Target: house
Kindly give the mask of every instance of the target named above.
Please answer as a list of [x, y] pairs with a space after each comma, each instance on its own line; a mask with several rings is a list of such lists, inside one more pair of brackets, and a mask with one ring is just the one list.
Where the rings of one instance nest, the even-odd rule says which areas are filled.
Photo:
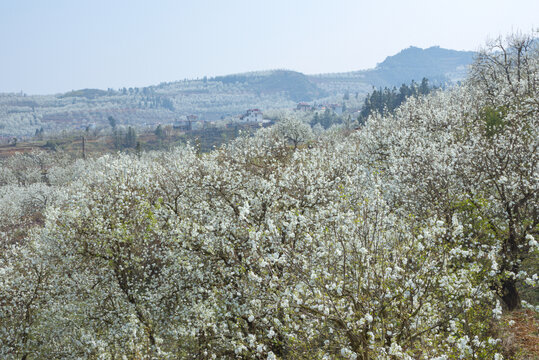
[[174, 121], [173, 128], [182, 131], [191, 131], [192, 129], [192, 121], [188, 120], [185, 118], [183, 119]]
[[312, 110], [312, 106], [309, 104], [305, 102], [301, 102], [297, 104], [296, 110], [301, 111], [308, 111]]
[[340, 104], [327, 104], [328, 109], [329, 108], [338, 115], [341, 115], [343, 112], [343, 106]]
[[343, 106], [340, 104], [331, 103], [328, 103], [324, 104], [318, 104], [316, 107], [317, 110], [321, 111], [330, 110], [338, 115], [341, 115], [343, 112]]
[[251, 122], [262, 123], [263, 121], [263, 113], [258, 109], [248, 109], [245, 114], [241, 115], [240, 118], [240, 122]]
[[196, 120], [191, 122], [191, 129], [194, 130], [201, 130], [205, 128], [205, 120], [201, 119], [202, 120]]
[[179, 119], [174, 122], [173, 127], [175, 129], [182, 131], [201, 130], [204, 126], [204, 120], [198, 120], [198, 116], [194, 115], [186, 115], [188, 116], [183, 116]]

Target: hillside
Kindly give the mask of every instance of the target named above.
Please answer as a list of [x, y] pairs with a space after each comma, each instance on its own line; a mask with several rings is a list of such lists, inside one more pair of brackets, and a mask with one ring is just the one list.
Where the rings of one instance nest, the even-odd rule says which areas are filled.
[[321, 88], [331, 93], [341, 93], [348, 92], [363, 94], [373, 87], [398, 87], [403, 83], [408, 84], [413, 80], [419, 83], [424, 76], [429, 79], [432, 84], [439, 85], [457, 82], [465, 78], [467, 66], [471, 64], [476, 53], [471, 51], [460, 51], [445, 49], [436, 46], [425, 49], [410, 47], [401, 51], [395, 55], [389, 56], [381, 63], [372, 69], [343, 73], [313, 75], [308, 78]]
[[373, 69], [344, 73], [308, 75], [288, 70], [275, 70], [237, 74], [202, 79], [168, 82], [142, 88], [124, 88], [116, 90], [83, 89], [55, 95], [29, 96], [22, 94], [0, 94], [0, 139], [5, 141], [14, 136], [30, 136], [42, 128], [47, 133], [70, 129], [79, 129], [108, 125], [108, 116], [113, 116], [119, 124], [143, 127], [171, 123], [185, 116], [193, 114], [206, 121], [217, 120], [235, 116], [250, 108], [270, 109], [291, 108], [301, 101], [324, 102], [340, 102], [345, 93], [352, 93], [358, 98], [365, 95], [374, 87], [397, 87], [412, 80], [419, 81], [425, 76], [434, 84], [453, 82], [462, 79], [466, 71], [466, 66], [472, 62], [474, 53], [433, 47], [426, 49], [411, 47], [388, 57]]
[[226, 85], [238, 83], [245, 84], [254, 91], [259, 94], [265, 94], [280, 93], [291, 100], [296, 101], [311, 101], [328, 95], [328, 92], [322, 90], [309, 80], [307, 76], [299, 72], [284, 70], [277, 70], [273, 71], [240, 74], [217, 77], [213, 79]]
[[468, 51], [460, 51], [445, 49], [438, 47], [431, 47], [427, 49], [423, 49], [415, 47], [409, 47], [395, 55], [387, 57], [382, 63], [378, 64], [374, 70], [366, 71], [366, 80], [376, 86], [397, 86], [403, 83], [407, 83], [413, 80], [420, 81], [423, 77], [427, 77], [431, 82], [439, 83], [454, 82], [464, 79], [467, 65], [471, 64], [476, 52]]
[[59, 97], [63, 98], [72, 97], [83, 97], [88, 99], [92, 99], [103, 96], [109, 95], [110, 94], [106, 91], [98, 89], [82, 89], [74, 91], [76, 90], [71, 91], [59, 96]]

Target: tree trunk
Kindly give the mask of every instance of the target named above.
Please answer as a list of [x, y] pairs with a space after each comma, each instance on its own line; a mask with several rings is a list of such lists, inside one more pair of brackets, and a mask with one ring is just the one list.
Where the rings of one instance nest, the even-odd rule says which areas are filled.
[[505, 279], [502, 284], [502, 290], [503, 292], [502, 299], [505, 304], [510, 311], [521, 307], [521, 301], [520, 296], [516, 287], [516, 279]]

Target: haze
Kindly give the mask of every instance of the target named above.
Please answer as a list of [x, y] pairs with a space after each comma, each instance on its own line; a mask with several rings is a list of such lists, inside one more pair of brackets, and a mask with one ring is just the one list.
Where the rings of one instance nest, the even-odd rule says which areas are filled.
[[339, 1], [276, 0], [270, 1], [172, 1], [71, 1], [67, 0], [31, 1], [3, 0], [0, 4], [0, 92], [24, 92], [30, 94], [48, 94], [83, 88], [101, 88], [138, 87], [156, 84], [161, 82], [258, 70], [285, 68], [303, 72], [307, 74], [350, 71], [371, 68], [386, 57], [410, 46], [427, 47], [435, 45], [456, 50], [477, 50], [489, 38], [519, 30], [528, 32], [538, 26], [539, 1], [532, 0], [446, 1], [423, 0]]

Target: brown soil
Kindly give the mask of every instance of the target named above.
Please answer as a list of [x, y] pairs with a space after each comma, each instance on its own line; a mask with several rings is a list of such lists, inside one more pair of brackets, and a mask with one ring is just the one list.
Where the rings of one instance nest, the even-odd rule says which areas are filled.
[[515, 310], [504, 315], [502, 321], [501, 329], [500, 329], [505, 358], [513, 359], [532, 360], [539, 360], [539, 319], [538, 314], [530, 310]]

